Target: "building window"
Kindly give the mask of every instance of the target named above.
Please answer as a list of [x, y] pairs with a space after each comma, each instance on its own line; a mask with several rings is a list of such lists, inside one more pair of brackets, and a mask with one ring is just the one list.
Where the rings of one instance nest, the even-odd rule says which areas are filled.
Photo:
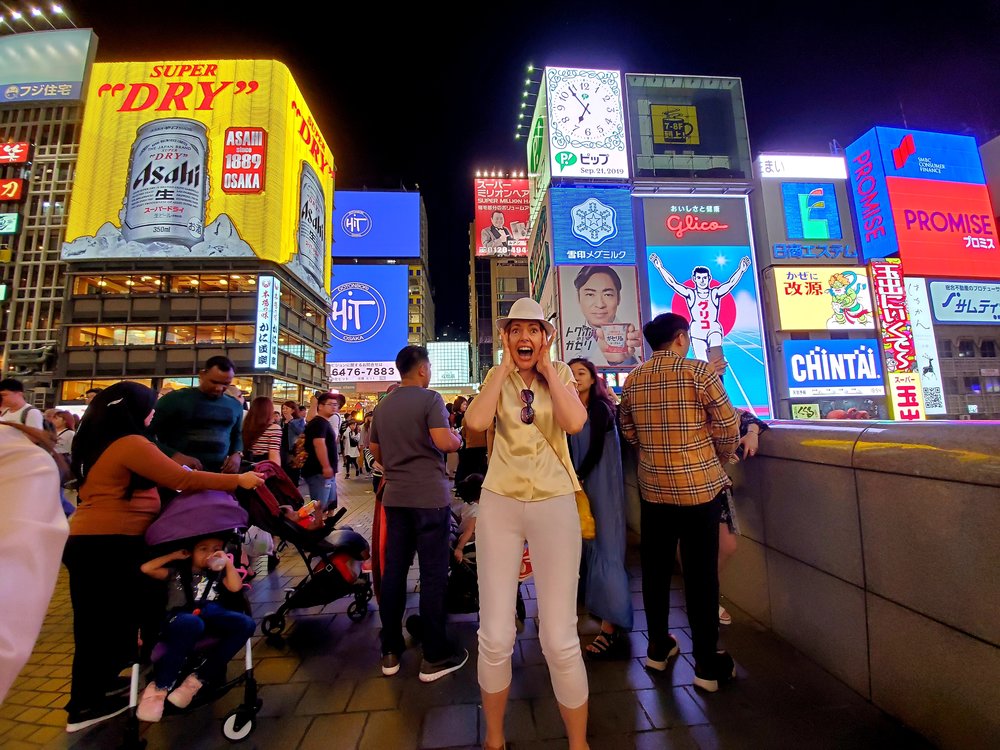
[[190, 325], [182, 326], [167, 326], [164, 343], [170, 345], [191, 345], [195, 343], [195, 326]]
[[125, 342], [126, 346], [151, 346], [157, 344], [157, 328], [153, 327], [136, 327], [130, 326], [126, 329]]
[[975, 343], [970, 339], [961, 339], [959, 342], [958, 355], [960, 358], [969, 357], [975, 357], [976, 355]]
[[[110, 380], [72, 380], [64, 381], [62, 385], [62, 393], [61, 397], [63, 402], [77, 401], [84, 402], [84, 396], [86, 391], [92, 388], [106, 388], [119, 382], [121, 382], [119, 378]], [[147, 378], [135, 378], [130, 381], [151, 387], [151, 379]]]
[[953, 358], [953, 353], [952, 342], [948, 339], [937, 340], [938, 351], [941, 358]]
[[281, 403], [290, 400], [301, 404], [300, 398], [301, 388], [298, 384], [276, 378], [272, 381], [272, 399], [276, 407], [280, 409]]
[[964, 379], [964, 386], [966, 394], [981, 395], [982, 389], [980, 382], [979, 377], [975, 376], [966, 376]]
[[1000, 377], [994, 376], [983, 376], [983, 386], [986, 393], [1000, 393]]
[[959, 391], [957, 378], [951, 377], [945, 377], [943, 380], [944, 391], [946, 395], [958, 395]]
[[[164, 377], [161, 387], [161, 391], [174, 390], [178, 390], [187, 387], [197, 386], [200, 383], [198, 377]], [[242, 377], [236, 376], [231, 383], [239, 388], [248, 400], [252, 397], [253, 381], [252, 377]]]
[[992, 340], [982, 340], [980, 347], [980, 356], [986, 358], [996, 358], [996, 342]]
[[181, 274], [170, 276], [170, 292], [175, 293], [194, 293], [199, 291], [201, 281], [199, 275]]

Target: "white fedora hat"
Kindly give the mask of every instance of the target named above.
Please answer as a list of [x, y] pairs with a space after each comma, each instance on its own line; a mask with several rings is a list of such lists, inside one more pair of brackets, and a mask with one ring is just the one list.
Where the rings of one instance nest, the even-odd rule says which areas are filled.
[[523, 297], [516, 300], [511, 307], [507, 316], [496, 319], [498, 330], [504, 330], [510, 322], [516, 320], [537, 321], [542, 324], [548, 335], [552, 336], [555, 332], [555, 328], [552, 323], [547, 320], [540, 304], [530, 297]]

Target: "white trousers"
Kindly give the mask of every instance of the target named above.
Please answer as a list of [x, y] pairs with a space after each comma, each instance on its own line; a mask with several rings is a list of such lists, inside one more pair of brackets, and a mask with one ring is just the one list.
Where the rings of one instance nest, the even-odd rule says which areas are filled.
[[567, 495], [537, 502], [524, 502], [499, 495], [484, 488], [479, 505], [476, 539], [480, 603], [478, 677], [480, 686], [486, 693], [498, 693], [511, 684], [511, 659], [516, 636], [515, 619], [516, 595], [524, 541], [528, 543], [532, 565], [539, 613], [540, 642], [548, 667], [556, 699], [566, 708], [578, 708], [587, 701], [589, 689], [577, 628], [577, 593], [582, 544], [579, 518], [574, 496]]

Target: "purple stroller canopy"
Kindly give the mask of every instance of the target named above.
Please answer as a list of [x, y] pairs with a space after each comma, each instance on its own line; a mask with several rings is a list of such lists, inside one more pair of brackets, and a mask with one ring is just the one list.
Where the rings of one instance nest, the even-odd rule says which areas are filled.
[[248, 524], [248, 512], [240, 506], [232, 495], [221, 491], [205, 490], [196, 492], [182, 493], [177, 495], [147, 530], [145, 538], [148, 545], [155, 546], [177, 541], [217, 534], [224, 534], [237, 529], [245, 529]]

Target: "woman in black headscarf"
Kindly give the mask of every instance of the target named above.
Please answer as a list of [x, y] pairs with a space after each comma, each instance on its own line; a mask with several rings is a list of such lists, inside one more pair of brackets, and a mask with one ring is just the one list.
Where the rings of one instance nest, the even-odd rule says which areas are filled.
[[75, 643], [67, 732], [78, 731], [123, 711], [128, 706], [128, 693], [117, 680], [118, 673], [133, 659], [149, 580], [139, 569], [145, 558], [144, 533], [161, 509], [157, 485], [181, 491], [211, 489], [233, 492], [237, 486], [252, 489], [264, 481], [255, 472], [238, 475], [189, 471], [164, 455], [145, 435], [157, 396], [149, 387], [126, 380], [101, 391], [90, 404], [79, 427], [72, 449], [72, 468], [79, 482], [79, 507], [73, 518], [63, 560], [69, 572]]

